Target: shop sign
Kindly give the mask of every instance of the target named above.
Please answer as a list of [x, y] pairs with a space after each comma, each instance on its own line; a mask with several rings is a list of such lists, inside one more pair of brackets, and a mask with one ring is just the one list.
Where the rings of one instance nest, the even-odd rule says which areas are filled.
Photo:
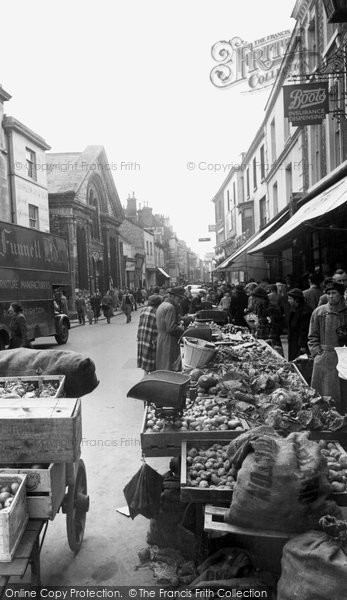
[[304, 84], [283, 86], [284, 110], [284, 116], [287, 117], [293, 126], [299, 126], [321, 124], [329, 110], [329, 95], [328, 82], [316, 82]]

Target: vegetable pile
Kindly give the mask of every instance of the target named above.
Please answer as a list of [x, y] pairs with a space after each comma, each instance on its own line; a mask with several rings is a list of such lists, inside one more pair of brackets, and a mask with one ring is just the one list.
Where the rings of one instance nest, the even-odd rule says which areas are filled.
[[59, 382], [44, 382], [40, 380], [32, 382], [32, 381], [27, 382], [20, 379], [10, 380], [0, 383], [0, 398], [22, 398], [51, 397], [55, 395], [59, 387]]
[[328, 479], [334, 493], [343, 493], [347, 491], [347, 453], [340, 448], [333, 442], [329, 442], [323, 439], [319, 442], [322, 454], [326, 457], [328, 465]]
[[252, 338], [253, 341], [235, 347], [221, 345], [213, 361], [205, 369], [193, 369], [190, 373], [192, 386], [196, 385], [197, 399], [188, 399], [182, 416], [170, 421], [156, 415], [154, 406], [148, 406], [146, 427], [148, 432], [173, 431], [216, 431], [241, 430], [266, 424], [285, 436], [294, 431], [311, 430], [325, 430], [336, 431], [345, 425], [344, 417], [335, 410], [333, 401], [327, 397], [322, 397], [304, 382], [292, 365], [270, 349]]
[[235, 484], [236, 474], [236, 469], [232, 465], [228, 457], [227, 450], [227, 446], [222, 446], [219, 444], [215, 444], [206, 450], [191, 448], [187, 454], [187, 486], [214, 489], [221, 489], [232, 490]]

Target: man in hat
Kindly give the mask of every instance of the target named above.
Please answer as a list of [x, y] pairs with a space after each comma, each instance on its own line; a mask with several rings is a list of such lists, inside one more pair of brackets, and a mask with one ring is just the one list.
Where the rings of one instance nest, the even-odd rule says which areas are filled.
[[293, 361], [300, 355], [309, 353], [307, 342], [308, 342], [308, 333], [312, 309], [307, 305], [302, 289], [294, 288], [287, 292], [288, 301], [290, 308], [288, 323], [288, 357], [289, 361]]
[[253, 309], [258, 318], [258, 321], [255, 327], [255, 336], [259, 339], [264, 339], [281, 354], [283, 354], [282, 346], [280, 336], [282, 329], [282, 316], [278, 307], [270, 303], [267, 292], [262, 286], [258, 286], [252, 291], [252, 296], [254, 300], [254, 304]]
[[[332, 280], [343, 285], [346, 292], [347, 286], [347, 275], [345, 271], [341, 269], [337, 269], [332, 277]], [[323, 305], [328, 303], [328, 297], [326, 292], [324, 291], [324, 292], [320, 297], [318, 305], [319, 306]], [[324, 290], [325, 290], [325, 282], [329, 283], [331, 278], [326, 278], [326, 280], [324, 280], [323, 285]]]
[[325, 292], [328, 298], [328, 303], [317, 307], [313, 312], [311, 318], [308, 337], [308, 346], [313, 357], [314, 361], [311, 385], [320, 394], [326, 396], [331, 396], [335, 401], [337, 408], [340, 412], [345, 412], [346, 408], [342, 405], [339, 378], [336, 368], [338, 360], [334, 348], [343, 344], [344, 340], [339, 335], [338, 331], [347, 329], [347, 308], [344, 299], [344, 285], [332, 279], [325, 282]]
[[158, 330], [156, 358], [156, 370], [177, 370], [177, 364], [180, 353], [180, 349], [178, 341], [184, 330], [178, 321], [179, 309], [180, 303], [184, 297], [184, 287], [173, 287], [168, 289], [168, 298], [163, 301], [159, 306], [156, 313], [157, 330]]

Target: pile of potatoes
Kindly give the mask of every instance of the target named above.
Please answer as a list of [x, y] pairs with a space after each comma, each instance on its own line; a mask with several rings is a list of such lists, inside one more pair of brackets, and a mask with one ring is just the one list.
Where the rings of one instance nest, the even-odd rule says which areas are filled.
[[340, 450], [334, 442], [330, 442], [322, 440], [320, 444], [322, 454], [326, 457], [329, 471], [328, 474], [328, 479], [331, 485], [333, 492], [347, 492], [347, 453]]
[[206, 450], [198, 449], [193, 447], [187, 453], [187, 485], [194, 487], [216, 489], [233, 490], [235, 484], [237, 472], [235, 468], [230, 461], [226, 452], [227, 446], [222, 446], [219, 444], [215, 444]]
[[155, 411], [155, 407], [149, 406], [147, 411], [146, 432], [153, 432], [168, 431], [172, 430], [177, 431], [212, 431], [243, 430], [242, 423], [236, 416], [232, 414], [226, 399], [208, 398], [198, 398], [193, 402], [189, 400], [181, 418], [177, 417], [173, 422], [169, 422], [160, 417], [156, 417]]

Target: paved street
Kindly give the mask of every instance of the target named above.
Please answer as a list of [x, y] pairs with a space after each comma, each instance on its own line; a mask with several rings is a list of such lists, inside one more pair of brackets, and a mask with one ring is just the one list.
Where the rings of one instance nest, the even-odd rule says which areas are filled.
[[[125, 315], [115, 316], [109, 326], [104, 320], [93, 326], [86, 325], [72, 328], [66, 349], [86, 353], [95, 361], [97, 373], [100, 383], [97, 389], [91, 394], [82, 398], [83, 435], [82, 456], [86, 464], [91, 505], [87, 518], [85, 537], [80, 553], [75, 558], [69, 548], [65, 528], [65, 515], [59, 513], [49, 526], [42, 554], [42, 580], [45, 585], [74, 585], [78, 584], [105, 585], [154, 584], [152, 573], [149, 569], [133, 570], [138, 563], [137, 550], [146, 545], [146, 537], [149, 521], [139, 515], [134, 521], [117, 513], [116, 508], [126, 505], [122, 490], [131, 477], [141, 467], [140, 431], [143, 415], [143, 402], [125, 398], [128, 389], [142, 377], [143, 372], [136, 367], [136, 337], [139, 311], [136, 311], [130, 324], [125, 324]], [[168, 469], [169, 459], [149, 459], [149, 463], [163, 473]]]

